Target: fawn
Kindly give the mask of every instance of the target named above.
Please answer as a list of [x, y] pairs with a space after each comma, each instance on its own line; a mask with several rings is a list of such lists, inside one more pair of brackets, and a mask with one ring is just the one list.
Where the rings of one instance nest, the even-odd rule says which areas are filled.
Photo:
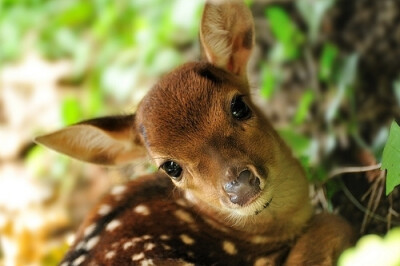
[[207, 1], [203, 13], [200, 31], [200, 36], [205, 62], [187, 63], [162, 78], [142, 100], [135, 114], [100, 118], [82, 122], [48, 135], [37, 137], [37, 142], [62, 153], [87, 162], [109, 165], [120, 165], [148, 155], [161, 170], [151, 175], [144, 176], [112, 189], [110, 194], [92, 211], [79, 230], [74, 244], [60, 265], [308, 265], [333, 265], [342, 250], [351, 244], [352, 231], [349, 225], [339, 217], [329, 214], [314, 215], [309, 199], [308, 183], [302, 168], [289, 149], [271, 126], [267, 119], [251, 101], [246, 74], [246, 67], [254, 42], [254, 26], [251, 12], [243, 2], [235, 0]]

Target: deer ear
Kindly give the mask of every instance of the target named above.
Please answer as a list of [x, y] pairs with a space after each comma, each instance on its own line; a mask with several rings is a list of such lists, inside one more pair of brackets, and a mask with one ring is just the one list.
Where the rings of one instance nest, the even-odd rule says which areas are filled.
[[237, 75], [246, 77], [247, 63], [252, 49], [254, 45], [254, 24], [252, 14], [246, 5], [240, 0], [208, 0], [204, 8], [201, 24], [200, 37], [203, 50], [208, 61], [213, 64]]
[[139, 138], [134, 125], [135, 115], [127, 115], [125, 116], [118, 116], [98, 118], [82, 122], [68, 127], [50, 134], [38, 137], [34, 141], [56, 151], [80, 160], [92, 163], [107, 165], [119, 165], [128, 163], [135, 159], [146, 156], [146, 151]]

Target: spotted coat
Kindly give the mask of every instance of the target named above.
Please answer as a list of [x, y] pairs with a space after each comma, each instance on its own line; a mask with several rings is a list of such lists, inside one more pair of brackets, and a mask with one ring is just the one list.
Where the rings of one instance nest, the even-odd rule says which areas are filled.
[[280, 264], [287, 254], [289, 249], [288, 243], [283, 244], [275, 243], [262, 244], [251, 240], [251, 234], [248, 239], [235, 238], [236, 232], [232, 229], [220, 226], [219, 222], [210, 218], [205, 218], [182, 197], [180, 191], [175, 188], [170, 179], [162, 174], [146, 176], [130, 182], [124, 186], [114, 188], [111, 192], [98, 206], [95, 211], [82, 226], [74, 245], [61, 263], [61, 266], [98, 265], [164, 265], [170, 263], [174, 265], [269, 265]]

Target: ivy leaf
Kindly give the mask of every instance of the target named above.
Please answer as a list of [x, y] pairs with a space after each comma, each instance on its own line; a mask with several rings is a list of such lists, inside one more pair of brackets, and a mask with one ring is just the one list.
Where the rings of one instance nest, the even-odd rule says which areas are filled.
[[391, 126], [388, 140], [384, 148], [382, 162], [382, 169], [387, 169], [386, 186], [386, 195], [390, 194], [396, 186], [400, 184], [400, 127], [394, 120]]

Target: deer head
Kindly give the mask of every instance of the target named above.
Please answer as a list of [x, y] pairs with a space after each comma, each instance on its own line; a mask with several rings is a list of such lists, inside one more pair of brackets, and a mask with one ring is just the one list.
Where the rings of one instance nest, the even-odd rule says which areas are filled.
[[116, 165], [127, 164], [138, 158], [148, 156], [172, 181], [189, 201], [206, 215], [214, 215], [224, 223], [232, 222], [231, 226], [246, 232], [294, 235], [311, 216], [311, 209], [308, 198], [308, 186], [303, 170], [288, 148], [274, 130], [265, 116], [252, 101], [246, 74], [247, 65], [254, 43], [254, 27], [251, 13], [241, 1], [207, 1], [201, 22], [200, 37], [205, 60], [201, 62], [188, 63], [176, 69], [162, 78], [142, 100], [135, 114], [101, 118], [85, 121], [48, 135], [37, 137], [37, 142], [57, 151], [86, 162], [108, 165]]

